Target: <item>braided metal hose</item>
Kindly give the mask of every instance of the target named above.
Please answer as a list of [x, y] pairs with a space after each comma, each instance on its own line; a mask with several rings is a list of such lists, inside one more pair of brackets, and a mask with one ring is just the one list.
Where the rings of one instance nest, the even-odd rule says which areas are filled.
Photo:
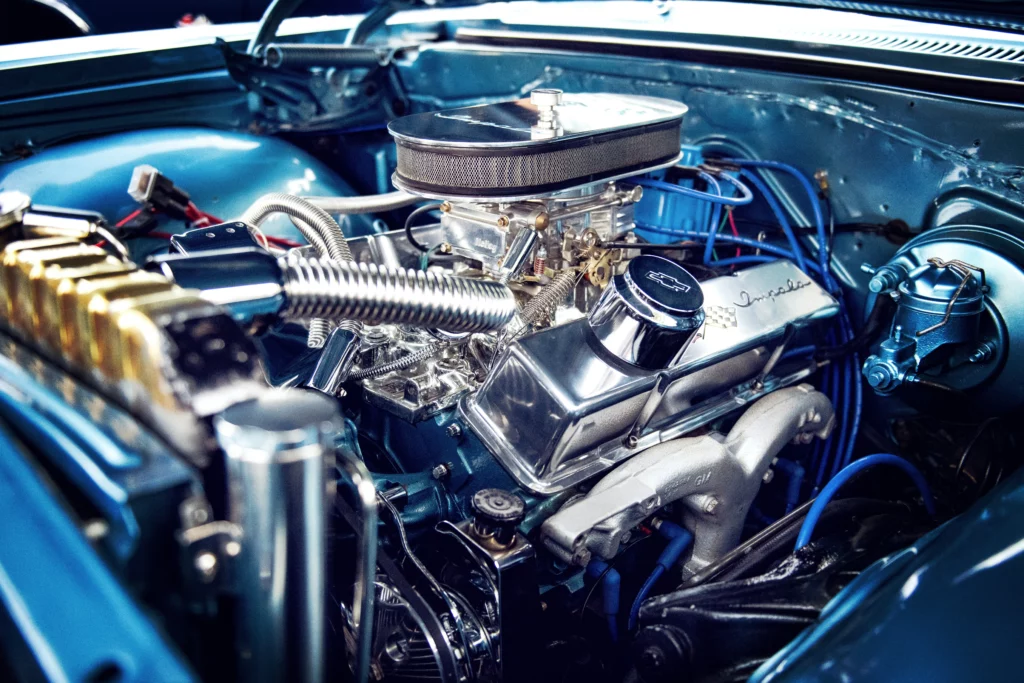
[[541, 322], [545, 316], [550, 314], [553, 309], [562, 303], [575, 286], [579, 274], [572, 270], [568, 270], [559, 274], [536, 295], [523, 306], [520, 316], [523, 321], [528, 324], [535, 324]]
[[509, 288], [499, 283], [426, 272], [310, 258], [291, 254], [278, 259], [286, 302], [280, 313], [281, 318], [299, 321], [321, 318], [376, 323], [406, 324], [455, 332], [477, 332], [503, 328], [512, 318], [516, 310], [515, 300]]
[[[353, 261], [352, 253], [339, 225], [327, 211], [308, 201], [296, 196], [283, 193], [270, 193], [261, 197], [247, 209], [239, 220], [257, 227], [270, 216], [277, 213], [285, 213], [291, 217], [293, 223], [317, 252], [321, 256], [341, 261]], [[307, 342], [308, 348], [322, 348], [332, 328], [328, 321], [316, 319], [310, 321]], [[356, 333], [360, 331], [360, 325], [351, 321], [344, 321], [337, 325]]]
[[442, 348], [442, 344], [434, 343], [414, 352], [394, 360], [378, 364], [369, 368], [353, 372], [349, 378], [355, 380], [366, 379], [373, 379], [400, 370], [410, 367], [435, 355]]

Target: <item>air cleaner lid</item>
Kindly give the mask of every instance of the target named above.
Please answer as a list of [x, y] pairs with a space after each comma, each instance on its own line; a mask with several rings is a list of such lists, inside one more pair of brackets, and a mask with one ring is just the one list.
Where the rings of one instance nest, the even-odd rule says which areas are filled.
[[670, 100], [650, 97], [604, 93], [564, 94], [556, 90], [535, 90], [528, 99], [418, 114], [395, 120], [388, 126], [398, 148], [398, 166], [393, 180], [398, 187], [424, 196], [497, 198], [520, 197], [555, 192], [590, 183], [638, 173], [674, 163], [679, 158], [680, 128], [686, 105]]

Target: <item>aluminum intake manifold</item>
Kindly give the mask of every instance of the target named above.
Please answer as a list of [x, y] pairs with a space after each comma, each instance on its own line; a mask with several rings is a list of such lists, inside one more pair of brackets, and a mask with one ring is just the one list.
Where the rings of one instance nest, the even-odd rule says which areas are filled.
[[564, 561], [586, 566], [593, 554], [609, 562], [617, 553], [624, 536], [659, 509], [679, 500], [685, 505], [684, 523], [694, 536], [693, 553], [683, 569], [687, 576], [721, 557], [738, 543], [745, 518], [766, 472], [781, 449], [790, 442], [808, 443], [815, 436], [826, 439], [834, 423], [834, 409], [826, 396], [806, 384], [777, 391], [751, 405], [727, 435], [716, 433], [665, 442], [635, 456], [601, 479], [584, 498], [570, 503], [542, 524], [543, 545]]

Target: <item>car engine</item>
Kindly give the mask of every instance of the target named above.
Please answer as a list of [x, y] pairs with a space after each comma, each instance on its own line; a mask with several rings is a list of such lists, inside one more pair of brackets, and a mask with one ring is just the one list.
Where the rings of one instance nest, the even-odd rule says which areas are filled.
[[[76, 206], [42, 206], [9, 175], [0, 189], [1, 384], [18, 388], [1, 412], [21, 437], [62, 456], [42, 469], [86, 536], [200, 679], [257, 681], [743, 681], [820, 616], [827, 603], [872, 563], [915, 543], [1015, 469], [1014, 426], [1003, 419], [1024, 406], [1024, 325], [1013, 293], [1024, 287], [1024, 242], [1002, 224], [949, 222], [920, 232], [890, 222], [877, 228], [895, 243], [883, 260], [864, 264], [864, 295], [835, 273], [836, 209], [845, 190], [825, 171], [748, 158], [723, 143], [686, 144], [692, 113], [679, 98], [541, 85], [515, 99], [499, 98], [388, 117], [386, 140], [373, 143], [393, 189], [374, 195], [265, 192], [228, 220], [215, 217], [156, 158], [138, 157], [116, 179], [137, 209], [114, 217]], [[835, 487], [877, 459], [888, 466], [856, 480], [852, 496], [828, 503]], [[265, 70], [304, 52], [284, 44], [266, 52]], [[959, 424], [957, 447], [927, 446]], [[737, 228], [734, 211], [756, 211], [763, 220]]]

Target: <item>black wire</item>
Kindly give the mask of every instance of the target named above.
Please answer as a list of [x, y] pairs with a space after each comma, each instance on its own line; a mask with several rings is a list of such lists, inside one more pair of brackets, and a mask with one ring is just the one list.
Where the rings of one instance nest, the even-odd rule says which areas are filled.
[[681, 250], [692, 249], [699, 245], [695, 243], [686, 244], [678, 243], [672, 243], [668, 244], [639, 242], [632, 243], [628, 242], [603, 242], [600, 247], [611, 249], [632, 249], [656, 251], [663, 250]]
[[428, 204], [417, 208], [410, 213], [405, 222], [404, 230], [409, 243], [419, 251], [425, 253], [431, 249], [416, 240], [412, 233], [413, 221], [419, 216], [427, 212], [440, 209], [442, 205], [439, 202], [434, 204]]
[[954, 477], [954, 483], [958, 481], [966, 463], [972, 451], [986, 430], [993, 425], [1000, 419], [997, 415], [986, 419], [980, 424], [966, 446], [958, 464]]
[[908, 385], [918, 386], [942, 392], [962, 399], [965, 395], [963, 391], [938, 381], [925, 378], [919, 375], [913, 375], [907, 377], [906, 381]]
[[878, 295], [863, 327], [848, 342], [836, 346], [821, 348], [815, 354], [815, 358], [820, 361], [837, 359], [845, 356], [866, 346], [874, 340], [877, 333], [889, 319], [889, 310], [895, 306], [893, 300], [888, 295]]

